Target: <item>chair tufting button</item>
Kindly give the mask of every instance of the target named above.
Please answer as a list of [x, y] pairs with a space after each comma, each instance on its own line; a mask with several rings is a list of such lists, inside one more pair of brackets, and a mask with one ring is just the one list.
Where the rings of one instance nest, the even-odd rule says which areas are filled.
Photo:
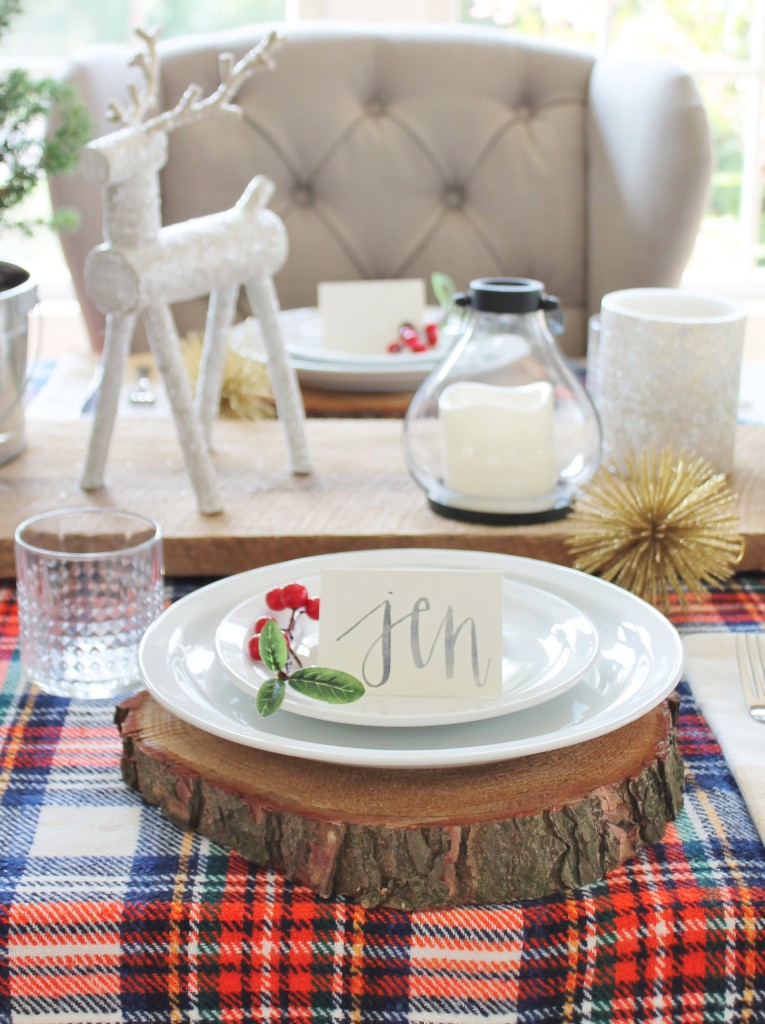
[[447, 208], [456, 210], [462, 207], [465, 201], [465, 194], [463, 189], [458, 186], [453, 186], [446, 189], [444, 193], [443, 200], [444, 204]]
[[299, 184], [294, 187], [292, 191], [292, 198], [295, 204], [299, 206], [309, 206], [313, 200], [313, 193], [309, 184]]
[[366, 104], [366, 111], [367, 115], [374, 118], [381, 117], [385, 112], [385, 106], [381, 100], [373, 99]]

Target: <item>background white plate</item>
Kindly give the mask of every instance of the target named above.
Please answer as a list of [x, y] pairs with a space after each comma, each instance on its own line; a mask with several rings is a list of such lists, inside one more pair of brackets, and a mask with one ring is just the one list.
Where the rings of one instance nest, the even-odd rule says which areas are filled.
[[[477, 720], [518, 711], [550, 699], [574, 685], [593, 664], [598, 648], [597, 632], [588, 618], [568, 602], [555, 595], [506, 577], [503, 590], [503, 697], [484, 701], [449, 698], [387, 698], [378, 691], [367, 691], [359, 701], [346, 705], [331, 705], [304, 696], [288, 688], [280, 710], [323, 720], [366, 726], [399, 727], [432, 726]], [[224, 615], [215, 632], [215, 648], [219, 660], [236, 685], [254, 697], [261, 683], [272, 676], [262, 663], [251, 660], [246, 647], [255, 622], [263, 615], [273, 615], [282, 627], [288, 625], [289, 613], [271, 613], [265, 602], [266, 591], [258, 592]], [[298, 618], [294, 635], [296, 651], [304, 665], [320, 664], [317, 654], [320, 624], [303, 615]], [[312, 596], [320, 596], [320, 576], [299, 577]]]
[[[455, 328], [453, 323], [450, 330], [440, 330], [437, 345], [421, 353], [414, 353], [407, 349], [395, 354], [384, 352], [370, 354], [325, 348], [320, 311], [316, 308], [307, 307], [280, 311], [279, 320], [288, 352], [300, 360], [355, 367], [361, 370], [369, 369], [385, 371], [394, 363], [407, 362], [431, 368], [443, 355], [455, 337]], [[425, 307], [423, 325], [431, 322], [438, 323], [442, 314], [438, 307]], [[395, 341], [395, 336], [389, 340]]]
[[332, 364], [324, 365], [291, 357], [291, 361], [301, 384], [321, 390], [378, 393], [391, 393], [415, 391], [434, 367], [431, 365], [414, 365], [409, 361], [402, 365], [383, 370], [360, 370], [354, 367]]
[[[197, 590], [168, 608], [147, 630], [138, 655], [141, 674], [150, 693], [172, 713], [203, 730], [235, 742], [286, 755], [327, 762], [394, 768], [453, 766], [499, 761], [564, 747], [608, 733], [647, 713], [673, 691], [682, 671], [683, 655], [678, 633], [666, 618], [646, 603], [615, 586], [575, 570], [535, 560], [482, 552], [432, 549], [380, 550], [311, 557], [285, 562], [233, 576]], [[592, 669], [569, 691], [538, 706], [510, 715], [471, 723], [427, 728], [361, 728], [279, 713], [261, 720], [253, 700], [233, 684], [218, 663], [213, 638], [218, 622], [229, 609], [255, 591], [268, 589], [289, 579], [318, 574], [324, 566], [387, 567], [393, 564], [403, 567], [499, 569], [511, 578], [551, 592], [577, 606], [591, 619], [600, 637], [599, 653]]]
[[[414, 390], [441, 359], [463, 329], [461, 318], [455, 317], [439, 333], [439, 343], [435, 348], [419, 354], [407, 352], [377, 356], [335, 352], [323, 349], [319, 309], [307, 307], [280, 311], [279, 322], [289, 356], [302, 384], [322, 389], [356, 391], [393, 392]], [[235, 351], [256, 358], [263, 358], [263, 345], [257, 318], [251, 318], [233, 327], [231, 334], [231, 346]]]

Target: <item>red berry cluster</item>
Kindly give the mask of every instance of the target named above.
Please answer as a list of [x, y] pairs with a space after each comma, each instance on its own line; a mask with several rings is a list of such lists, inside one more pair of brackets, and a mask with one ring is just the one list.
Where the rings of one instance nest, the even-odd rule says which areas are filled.
[[278, 587], [271, 590], [266, 594], [266, 605], [273, 611], [280, 611], [286, 609], [297, 610], [304, 609], [310, 618], [319, 619], [319, 598], [310, 598], [307, 588], [301, 583], [290, 583], [283, 587]]
[[[272, 589], [266, 595], [266, 605], [273, 612], [289, 610], [291, 614], [287, 628], [281, 628], [289, 651], [299, 664], [299, 660], [292, 649], [294, 629], [298, 616], [304, 611], [310, 619], [319, 620], [320, 598], [310, 597], [306, 587], [299, 583], [290, 583], [285, 586]], [[274, 616], [262, 616], [255, 623], [252, 636], [248, 639], [248, 651], [253, 660], [260, 660], [260, 634], [264, 626]]]
[[387, 352], [394, 354], [399, 353], [406, 349], [419, 354], [435, 346], [438, 341], [438, 331], [437, 324], [433, 323], [426, 324], [424, 330], [425, 334], [424, 338], [411, 323], [404, 323], [399, 327], [397, 339], [388, 345]]

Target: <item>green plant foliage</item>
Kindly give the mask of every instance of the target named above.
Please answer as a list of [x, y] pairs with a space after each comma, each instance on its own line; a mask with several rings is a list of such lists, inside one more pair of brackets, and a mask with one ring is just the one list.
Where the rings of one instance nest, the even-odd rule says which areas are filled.
[[21, 0], [4, 0], [0, 5], [0, 36], [7, 29], [12, 18], [21, 12]]
[[274, 618], [268, 617], [258, 635], [259, 639], [258, 657], [269, 671], [276, 673], [274, 678], [266, 679], [259, 687], [256, 698], [256, 707], [261, 717], [271, 716], [282, 705], [287, 685], [304, 696], [330, 704], [347, 704], [359, 700], [365, 693], [364, 684], [357, 678], [343, 671], [321, 667], [303, 667], [292, 647], [294, 626], [297, 615], [303, 612], [303, 607], [298, 611], [293, 611], [290, 623], [284, 633]]
[[286, 690], [286, 684], [284, 680], [280, 678], [273, 678], [265, 681], [260, 687], [256, 697], [256, 707], [258, 712], [261, 717], [267, 717], [274, 713], [280, 706], [283, 701]]
[[364, 696], [365, 690], [362, 682], [350, 674], [334, 669], [318, 667], [309, 667], [296, 670], [289, 678], [289, 685], [298, 692], [306, 696], [331, 704], [346, 704], [354, 702]]
[[436, 271], [431, 274], [431, 287], [437, 302], [443, 311], [447, 312], [451, 309], [453, 297], [457, 290], [456, 285], [452, 278], [445, 273]]
[[[24, 69], [16, 68], [8, 72], [0, 81], [0, 228], [14, 227], [29, 233], [42, 222], [13, 219], [13, 211], [37, 186], [46, 175], [60, 175], [73, 170], [77, 165], [80, 149], [88, 137], [89, 123], [84, 109], [69, 87], [51, 78], [35, 78]], [[5, 31], [11, 18], [21, 10], [21, 0], [0, 0], [0, 34]], [[73, 219], [72, 211], [64, 211], [55, 218], [54, 226], [61, 228], [70, 225]], [[55, 110], [55, 118], [47, 135], [45, 131], [46, 121]]]
[[262, 661], [270, 671], [279, 672], [286, 666], [288, 659], [288, 649], [282, 633], [274, 620], [268, 620], [260, 634], [260, 653]]

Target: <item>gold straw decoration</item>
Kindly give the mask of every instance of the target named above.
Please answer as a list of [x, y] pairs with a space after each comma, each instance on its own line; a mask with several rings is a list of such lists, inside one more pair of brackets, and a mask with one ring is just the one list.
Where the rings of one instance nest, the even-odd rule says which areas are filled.
[[[253, 420], [263, 418], [275, 418], [276, 412], [268, 374], [265, 364], [260, 360], [245, 356], [227, 347], [225, 355], [220, 408], [220, 416], [224, 418]], [[202, 349], [202, 335], [193, 333], [183, 338], [182, 353], [187, 372], [194, 387], [198, 378]]]
[[719, 583], [732, 576], [743, 552], [743, 539], [740, 534], [736, 499], [729, 489], [724, 475], [716, 473], [706, 459], [676, 454], [669, 448], [625, 457], [624, 474], [601, 467], [576, 500], [570, 519], [575, 532], [568, 545], [575, 556], [574, 567], [613, 582], [666, 611], [671, 590], [677, 594], [682, 610], [687, 608], [686, 591], [700, 597], [710, 583]]

